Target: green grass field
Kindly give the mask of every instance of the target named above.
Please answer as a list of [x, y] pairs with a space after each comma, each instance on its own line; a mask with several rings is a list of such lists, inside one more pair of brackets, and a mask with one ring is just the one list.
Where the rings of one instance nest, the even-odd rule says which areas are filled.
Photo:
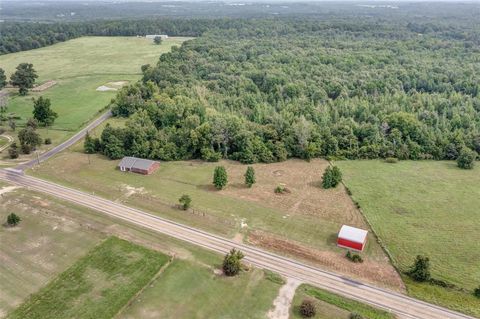
[[2, 136], [0, 136], [0, 147], [1, 147], [7, 144], [8, 143], [8, 139]]
[[118, 318], [127, 319], [140, 318], [144, 319], [155, 318], [222, 318], [226, 319], [265, 318], [278, 292], [280, 285], [266, 279], [263, 271], [255, 269], [242, 273], [237, 277], [231, 278], [215, 274], [213, 268], [189, 261], [176, 260], [151, 284], [145, 290]]
[[67, 270], [37, 293], [32, 295], [28, 300], [6, 318], [9, 318], [111, 318], [117, 314], [126, 303], [141, 289], [146, 285], [168, 260], [167, 256], [113, 237], [111, 237], [96, 247]]
[[300, 305], [304, 299], [312, 300], [316, 306], [317, 313], [314, 318], [319, 319], [349, 319], [350, 314], [354, 312], [361, 315], [363, 318], [376, 319], [391, 319], [395, 318], [393, 315], [386, 312], [347, 298], [345, 298], [318, 288], [303, 284], [297, 288], [290, 312], [290, 318], [292, 319], [303, 318], [299, 312]]
[[[474, 170], [462, 170], [457, 167], [455, 162], [437, 161], [402, 161], [393, 165], [379, 161], [342, 161], [337, 163], [344, 173], [344, 180], [353, 193], [353, 198], [360, 203], [364, 213], [393, 256], [395, 264], [403, 271], [409, 268], [417, 254], [424, 254], [430, 258], [433, 278], [444, 280], [471, 291], [480, 284], [480, 251], [475, 249], [480, 241], [480, 168], [478, 164]], [[480, 315], [479, 301], [466, 294], [428, 285], [420, 285], [407, 281], [411, 294], [461, 310]]]
[[[98, 92], [96, 88], [109, 82], [116, 81], [126, 81], [133, 82], [140, 78], [140, 66], [148, 63], [153, 64], [157, 62], [160, 55], [170, 50], [173, 45], [179, 45], [188, 38], [170, 38], [159, 45], [155, 45], [149, 40], [143, 38], [129, 37], [83, 37], [43, 48], [0, 56], [0, 67], [6, 70], [8, 77], [18, 64], [24, 62], [32, 63], [39, 76], [36, 83], [42, 83], [49, 80], [58, 81], [56, 85], [42, 92], [30, 92], [25, 98], [13, 93], [9, 99], [7, 112], [18, 114], [21, 118], [19, 125], [32, 116], [32, 97], [36, 98], [41, 95], [51, 99], [52, 108], [59, 115], [51, 129], [64, 133], [53, 135], [52, 141], [56, 144], [70, 135], [80, 127], [96, 116], [98, 111], [105, 107], [116, 94], [112, 91]], [[46, 137], [47, 133], [42, 131], [42, 135]]]

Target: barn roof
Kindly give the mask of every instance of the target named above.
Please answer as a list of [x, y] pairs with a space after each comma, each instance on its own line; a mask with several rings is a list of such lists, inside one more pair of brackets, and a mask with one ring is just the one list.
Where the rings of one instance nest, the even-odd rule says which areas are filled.
[[364, 243], [366, 239], [368, 232], [368, 231], [361, 229], [345, 225], [343, 225], [338, 235], [339, 238], [347, 239], [347, 240], [359, 243]]
[[117, 167], [124, 167], [130, 170], [133, 168], [133, 169], [137, 169], [148, 170], [155, 162], [155, 161], [133, 157], [124, 157], [120, 162]]

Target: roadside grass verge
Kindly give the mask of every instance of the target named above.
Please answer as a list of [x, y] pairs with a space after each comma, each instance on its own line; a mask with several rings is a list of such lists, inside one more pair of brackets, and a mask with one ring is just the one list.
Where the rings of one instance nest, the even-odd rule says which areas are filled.
[[187, 260], [181, 260], [175, 259], [153, 283], [149, 285], [137, 299], [132, 302], [130, 306], [117, 316], [118, 319], [136, 318], [149, 319], [160, 318], [164, 319], [185, 318], [224, 318], [233, 319], [253, 318], [264, 319], [276, 296], [281, 285], [268, 280], [262, 270], [254, 268], [235, 277], [226, 277], [219, 271], [214, 271], [220, 265], [207, 265]]
[[27, 301], [9, 315], [8, 319], [19, 318], [112, 318], [141, 288], [145, 286], [168, 260], [167, 256], [114, 237], [110, 237], [87, 254], [37, 293], [33, 294]]
[[315, 318], [329, 319], [334, 318], [343, 318], [348, 319], [351, 312], [357, 313], [368, 319], [392, 319], [396, 316], [385, 311], [377, 309], [368, 305], [341, 296], [333, 293], [328, 292], [322, 289], [313, 287], [305, 284], [298, 287], [291, 308], [291, 318], [302, 318], [299, 313], [299, 307], [304, 298], [312, 299], [316, 302], [317, 315]]

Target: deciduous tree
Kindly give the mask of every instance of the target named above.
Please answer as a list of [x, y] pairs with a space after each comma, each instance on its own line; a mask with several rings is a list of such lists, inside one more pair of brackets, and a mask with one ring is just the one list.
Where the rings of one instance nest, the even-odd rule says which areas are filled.
[[186, 194], [183, 194], [179, 199], [179, 203], [180, 203], [183, 210], [187, 210], [189, 209], [191, 205], [191, 201], [192, 201], [190, 196]]
[[28, 63], [22, 63], [17, 66], [15, 73], [13, 73], [10, 79], [10, 84], [19, 88], [19, 95], [26, 95], [29, 89], [33, 88], [35, 80], [38, 76], [35, 71], [32, 64]]
[[51, 105], [50, 99], [40, 96], [38, 99], [33, 99], [33, 104], [34, 108], [33, 113], [33, 118], [37, 120], [41, 125], [46, 126], [51, 126], [54, 122], [57, 117], [58, 117], [57, 113], [50, 109]]
[[322, 185], [324, 189], [333, 188], [337, 186], [341, 181], [342, 179], [342, 175], [340, 169], [336, 166], [330, 167], [332, 166], [328, 166], [325, 171], [323, 175], [322, 181]]
[[467, 148], [463, 148], [460, 153], [457, 159], [457, 164], [459, 168], [466, 169], [473, 169], [475, 161], [475, 160], [477, 156], [476, 152]]

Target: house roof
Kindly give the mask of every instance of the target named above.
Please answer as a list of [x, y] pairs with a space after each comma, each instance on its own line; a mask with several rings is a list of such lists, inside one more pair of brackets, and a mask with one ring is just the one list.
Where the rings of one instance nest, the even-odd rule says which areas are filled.
[[368, 231], [361, 229], [345, 225], [343, 225], [338, 235], [339, 238], [347, 239], [347, 240], [359, 243], [364, 243], [368, 234]]
[[139, 169], [146, 170], [150, 168], [155, 162], [155, 161], [133, 157], [124, 157], [120, 162], [117, 167], [124, 167], [130, 170], [133, 168], [135, 169]]

